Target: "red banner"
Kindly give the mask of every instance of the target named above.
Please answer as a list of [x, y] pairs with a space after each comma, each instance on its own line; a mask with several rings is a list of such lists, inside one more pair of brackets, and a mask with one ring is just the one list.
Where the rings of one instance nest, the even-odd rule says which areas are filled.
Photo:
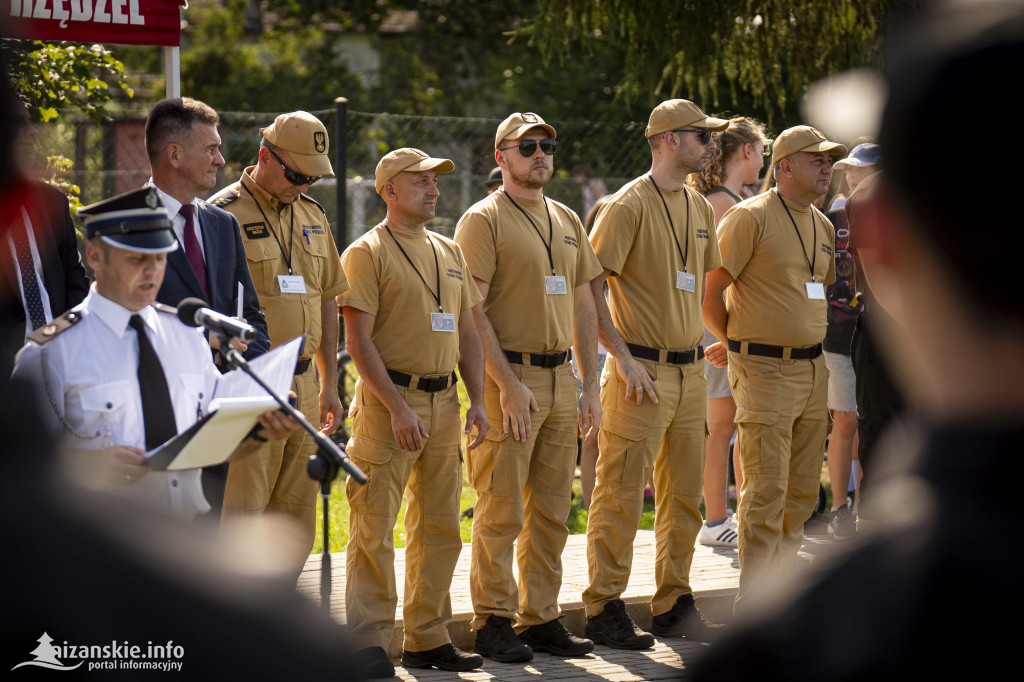
[[99, 43], [180, 46], [180, 9], [185, 3], [180, 0], [0, 0], [1, 24], [11, 36], [30, 39]]

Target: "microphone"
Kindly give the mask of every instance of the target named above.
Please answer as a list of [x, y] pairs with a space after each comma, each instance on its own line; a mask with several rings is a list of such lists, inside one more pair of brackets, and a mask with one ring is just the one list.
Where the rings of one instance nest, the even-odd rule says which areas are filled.
[[205, 302], [197, 298], [187, 298], [178, 303], [177, 314], [180, 320], [188, 326], [195, 327], [204, 326], [210, 330], [231, 338], [239, 338], [247, 343], [257, 338], [257, 333], [254, 327], [208, 308]]

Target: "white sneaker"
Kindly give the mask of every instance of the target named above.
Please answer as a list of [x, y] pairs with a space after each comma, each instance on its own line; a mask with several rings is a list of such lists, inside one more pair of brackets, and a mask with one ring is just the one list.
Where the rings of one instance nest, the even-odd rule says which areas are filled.
[[738, 533], [733, 518], [729, 517], [722, 523], [713, 527], [709, 527], [706, 522], [703, 525], [699, 535], [699, 541], [701, 545], [716, 547], [725, 547], [738, 548]]

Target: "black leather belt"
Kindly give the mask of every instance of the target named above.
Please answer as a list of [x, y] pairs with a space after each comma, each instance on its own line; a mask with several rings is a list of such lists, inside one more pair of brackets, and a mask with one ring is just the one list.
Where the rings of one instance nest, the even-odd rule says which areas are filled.
[[554, 368], [564, 364], [572, 359], [572, 351], [570, 349], [564, 352], [553, 354], [544, 354], [524, 353], [512, 351], [503, 351], [509, 362], [515, 364], [546, 368]]
[[[435, 377], [415, 377], [412, 375], [394, 370], [387, 369], [387, 373], [390, 379], [397, 385], [408, 388], [413, 388], [417, 390], [428, 392], [436, 392], [441, 391], [457, 383], [457, 378], [454, 370], [449, 376]], [[414, 384], [413, 380], [414, 378], [418, 379]]]
[[[757, 343], [747, 343], [747, 354], [781, 359], [785, 357], [786, 347], [777, 346]], [[818, 344], [808, 348], [793, 348], [789, 349], [789, 359], [814, 359], [821, 355], [822, 351], [822, 345]], [[728, 349], [733, 352], [741, 352], [742, 342], [730, 339], [728, 342]]]
[[626, 343], [627, 347], [633, 356], [656, 362], [661, 362], [661, 353], [665, 354], [664, 364], [675, 364], [680, 365], [691, 364], [697, 360], [704, 358], [704, 350], [702, 346], [699, 346], [695, 349], [680, 351], [663, 350], [632, 343]]
[[309, 368], [313, 358], [308, 358], [306, 359], [297, 361], [295, 369], [295, 375], [300, 375], [306, 372]]

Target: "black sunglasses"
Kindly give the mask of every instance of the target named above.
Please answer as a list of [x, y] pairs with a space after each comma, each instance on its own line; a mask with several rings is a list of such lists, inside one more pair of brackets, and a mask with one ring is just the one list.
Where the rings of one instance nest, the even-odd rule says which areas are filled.
[[518, 148], [521, 155], [525, 157], [529, 157], [533, 156], [539, 144], [542, 151], [549, 156], [554, 155], [557, 148], [557, 141], [553, 139], [547, 139], [537, 140], [531, 139], [522, 141], [518, 144], [504, 148], [499, 148], [499, 150], [504, 151], [511, 149]]
[[321, 176], [304, 176], [289, 168], [281, 159], [278, 155], [268, 148], [267, 148], [270, 153], [278, 162], [282, 167], [286, 180], [294, 185], [313, 185], [321, 179]]
[[707, 128], [683, 128], [670, 131], [674, 133], [685, 132], [694, 132], [699, 134], [698, 139], [701, 145], [706, 145], [710, 142], [712, 135], [712, 131]]

